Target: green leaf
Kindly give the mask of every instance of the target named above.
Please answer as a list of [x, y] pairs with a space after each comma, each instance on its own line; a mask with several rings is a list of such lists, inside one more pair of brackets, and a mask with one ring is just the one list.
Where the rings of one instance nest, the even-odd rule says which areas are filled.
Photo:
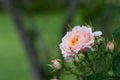
[[112, 33], [115, 39], [116, 38], [120, 38], [120, 27], [118, 28]]
[[103, 71], [104, 65], [103, 66], [103, 61], [102, 57], [100, 58], [95, 60], [95, 69], [97, 73], [101, 73]]
[[119, 55], [114, 58], [112, 67], [113, 71], [116, 75], [120, 76], [120, 56]]
[[96, 73], [98, 74], [93, 74], [87, 77], [87, 80], [109, 80], [108, 76], [104, 74], [100, 73]]

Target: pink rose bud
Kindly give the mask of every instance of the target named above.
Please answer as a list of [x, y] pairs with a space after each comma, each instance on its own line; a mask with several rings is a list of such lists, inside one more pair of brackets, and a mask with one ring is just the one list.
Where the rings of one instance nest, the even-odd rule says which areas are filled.
[[53, 79], [49, 79], [52, 80], [60, 80], [56, 78], [51, 78]]
[[106, 49], [111, 51], [112, 53], [114, 50], [114, 44], [110, 41], [109, 41], [106, 47]]
[[59, 59], [56, 59], [51, 61], [52, 63], [53, 68], [58, 70], [62, 68], [60, 67], [62, 67]]
[[80, 61], [77, 55], [75, 55], [74, 58], [75, 62], [80, 62]]

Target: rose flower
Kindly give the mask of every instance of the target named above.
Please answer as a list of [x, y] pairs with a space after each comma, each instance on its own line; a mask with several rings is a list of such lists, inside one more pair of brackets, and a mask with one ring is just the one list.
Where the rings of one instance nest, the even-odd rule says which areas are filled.
[[62, 39], [62, 41], [59, 46], [60, 46], [60, 48], [62, 52], [64, 58], [67, 59], [74, 56], [76, 53], [81, 52], [85, 52], [92, 48], [92, 47], [94, 44], [94, 36], [99, 36], [103, 33], [101, 31], [97, 31], [93, 33], [91, 28], [88, 26], [89, 27], [85, 26], [81, 26], [83, 27], [77, 26], [76, 26], [71, 30], [73, 31], [67, 32], [67, 33]]

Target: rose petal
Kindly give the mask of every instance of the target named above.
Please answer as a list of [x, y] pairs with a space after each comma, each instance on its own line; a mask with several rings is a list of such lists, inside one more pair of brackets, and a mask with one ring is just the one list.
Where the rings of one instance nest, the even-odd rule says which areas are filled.
[[102, 32], [100, 31], [96, 31], [92, 34], [94, 34], [94, 36], [98, 36], [102, 35]]

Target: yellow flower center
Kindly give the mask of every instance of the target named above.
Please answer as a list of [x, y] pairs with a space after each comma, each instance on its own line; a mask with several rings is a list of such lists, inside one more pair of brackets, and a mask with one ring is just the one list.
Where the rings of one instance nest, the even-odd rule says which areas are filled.
[[74, 46], [78, 41], [78, 37], [76, 35], [74, 38], [70, 39], [69, 43], [70, 47]]

